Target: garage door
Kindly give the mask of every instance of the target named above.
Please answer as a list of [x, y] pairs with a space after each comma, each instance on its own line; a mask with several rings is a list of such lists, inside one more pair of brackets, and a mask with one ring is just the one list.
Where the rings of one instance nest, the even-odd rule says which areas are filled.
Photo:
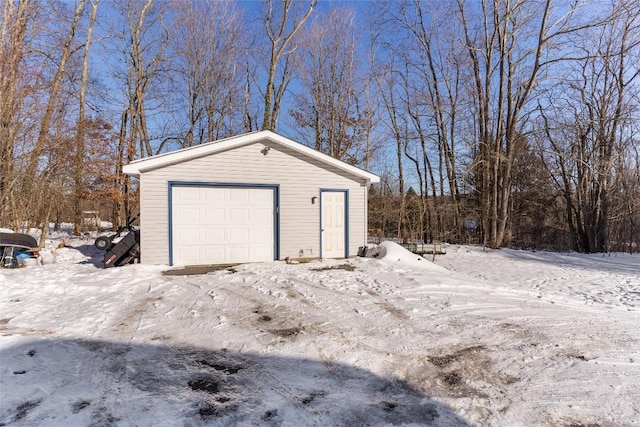
[[172, 186], [172, 197], [171, 229], [172, 237], [172, 264], [177, 265], [195, 265], [270, 261], [274, 260], [274, 212], [275, 188], [199, 186]]

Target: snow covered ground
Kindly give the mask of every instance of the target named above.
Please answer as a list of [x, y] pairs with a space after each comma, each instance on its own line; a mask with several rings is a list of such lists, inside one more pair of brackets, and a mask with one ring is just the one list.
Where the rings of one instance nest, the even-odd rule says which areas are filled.
[[201, 275], [179, 276], [162, 275], [168, 266], [135, 265], [101, 270], [101, 254], [92, 247], [93, 240], [67, 239], [65, 248], [56, 248], [60, 239], [50, 239], [43, 254], [45, 265], [0, 270], [0, 425], [23, 426], [198, 426], [202, 425], [313, 426], [414, 425], [461, 426], [640, 426], [640, 255], [585, 255], [505, 250], [487, 251], [472, 246], [451, 246], [433, 263], [411, 254], [393, 243], [382, 243], [379, 257], [294, 264], [279, 262], [243, 265]]

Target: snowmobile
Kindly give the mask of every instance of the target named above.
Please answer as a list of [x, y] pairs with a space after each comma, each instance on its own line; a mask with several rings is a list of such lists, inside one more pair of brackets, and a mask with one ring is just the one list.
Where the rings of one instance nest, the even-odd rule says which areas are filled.
[[138, 262], [140, 257], [140, 230], [133, 227], [132, 223], [139, 217], [139, 213], [131, 219], [127, 224], [117, 230], [116, 233], [106, 236], [100, 236], [95, 240], [94, 245], [97, 249], [105, 251], [103, 262], [104, 268], [117, 266], [121, 266], [132, 263]]

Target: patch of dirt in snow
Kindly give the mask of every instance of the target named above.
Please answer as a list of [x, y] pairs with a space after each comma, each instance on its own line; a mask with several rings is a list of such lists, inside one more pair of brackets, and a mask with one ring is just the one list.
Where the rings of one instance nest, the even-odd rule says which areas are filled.
[[402, 376], [406, 378], [416, 387], [427, 390], [435, 396], [444, 397], [480, 399], [487, 399], [498, 390], [505, 391], [507, 387], [519, 381], [517, 377], [499, 371], [491, 357], [491, 350], [483, 345], [464, 347], [454, 346], [433, 351], [430, 355], [421, 360], [415, 359], [407, 362]]
[[342, 264], [338, 265], [330, 266], [316, 268], [312, 268], [311, 271], [321, 271], [340, 270], [353, 271], [357, 268], [356, 267], [350, 264]]

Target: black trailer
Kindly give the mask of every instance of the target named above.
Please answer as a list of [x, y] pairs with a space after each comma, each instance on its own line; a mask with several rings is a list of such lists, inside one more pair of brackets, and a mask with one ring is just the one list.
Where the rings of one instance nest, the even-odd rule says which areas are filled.
[[139, 217], [139, 213], [124, 226], [119, 229], [116, 233], [108, 236], [101, 236], [96, 239], [94, 243], [95, 247], [105, 251], [103, 262], [104, 268], [127, 265], [128, 264], [138, 262], [140, 257], [140, 231], [133, 228], [132, 223]]

